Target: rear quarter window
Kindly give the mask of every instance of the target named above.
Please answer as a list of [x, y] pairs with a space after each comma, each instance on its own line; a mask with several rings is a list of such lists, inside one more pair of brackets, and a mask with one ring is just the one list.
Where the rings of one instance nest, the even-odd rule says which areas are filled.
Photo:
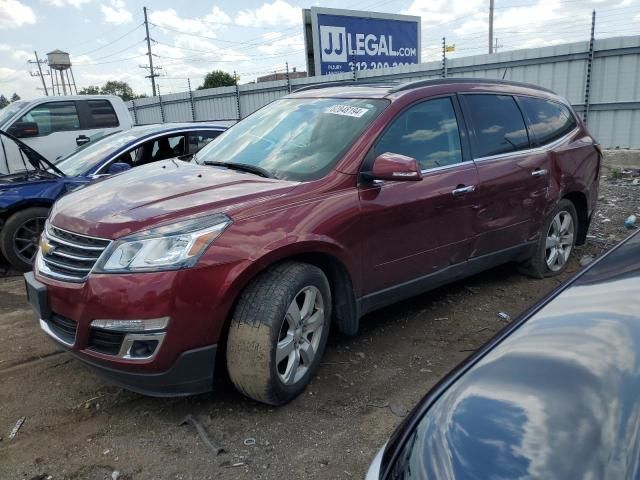
[[484, 157], [507, 153], [528, 148], [530, 144], [528, 134], [522, 114], [514, 98], [508, 95], [482, 94], [463, 95], [466, 108], [465, 112], [470, 118], [473, 129], [473, 149], [475, 158]]
[[519, 97], [519, 101], [522, 108], [529, 121], [531, 129], [537, 143], [543, 145], [554, 141], [562, 137], [570, 132], [576, 127], [577, 123], [570, 109], [565, 105], [551, 100], [529, 97]]
[[89, 111], [90, 119], [93, 128], [107, 128], [119, 126], [119, 121], [111, 103], [107, 100], [88, 100], [87, 102]]

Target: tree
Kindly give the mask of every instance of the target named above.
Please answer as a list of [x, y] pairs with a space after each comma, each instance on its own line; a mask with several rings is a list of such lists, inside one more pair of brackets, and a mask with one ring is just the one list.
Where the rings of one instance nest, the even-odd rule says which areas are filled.
[[93, 86], [91, 85], [89, 86], [81, 89], [78, 93], [80, 95], [96, 95], [100, 94], [100, 87], [98, 86]]
[[80, 95], [97, 95], [101, 94], [106, 95], [113, 95], [120, 96], [125, 102], [136, 98], [140, 98], [143, 96], [136, 95], [127, 82], [111, 80], [113, 81], [107, 81], [102, 87], [91, 85], [82, 89], [77, 93]]
[[225, 86], [234, 86], [237, 82], [236, 78], [228, 73], [221, 70], [215, 70], [210, 72], [205, 76], [203, 85], [197, 88], [200, 90], [209, 88], [213, 88]]
[[11, 102], [15, 102], [20, 100], [21, 98], [18, 94], [14, 92], [11, 98]]
[[121, 97], [123, 101], [128, 101], [136, 98], [136, 95], [128, 84], [128, 83], [121, 81], [107, 81], [101, 89], [101, 94], [110, 95], [116, 95]]
[[0, 94], [0, 109], [5, 108], [10, 103], [4, 95]]

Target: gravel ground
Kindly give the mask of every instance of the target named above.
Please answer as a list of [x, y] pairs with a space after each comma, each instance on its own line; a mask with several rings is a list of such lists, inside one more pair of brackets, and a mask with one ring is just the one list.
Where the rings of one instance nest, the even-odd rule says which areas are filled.
[[[353, 339], [332, 334], [318, 375], [304, 394], [284, 408], [271, 408], [242, 398], [227, 382], [218, 384], [215, 393], [183, 399], [152, 399], [104, 384], [66, 353], [59, 351], [40, 331], [25, 301], [21, 277], [0, 278], [0, 479], [152, 479], [201, 479], [362, 478], [373, 456], [405, 414], [433, 384], [506, 324], [496, 313], [504, 311], [513, 318], [572, 275], [590, 258], [599, 255], [629, 234], [622, 224], [629, 214], [640, 212], [640, 185], [634, 185], [632, 173], [602, 180], [599, 206], [587, 245], [576, 249], [567, 271], [554, 279], [534, 280], [520, 275], [512, 265], [506, 265], [371, 314], [364, 318], [361, 333]], [[178, 425], [186, 414], [197, 416], [226, 451], [215, 457], [191, 427]], [[21, 417], [27, 417], [14, 439], [8, 438], [13, 427]]]

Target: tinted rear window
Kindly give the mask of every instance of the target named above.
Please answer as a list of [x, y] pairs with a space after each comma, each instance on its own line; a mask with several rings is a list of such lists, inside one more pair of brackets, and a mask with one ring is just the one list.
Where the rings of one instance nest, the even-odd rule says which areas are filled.
[[513, 97], [504, 95], [480, 94], [464, 95], [472, 123], [474, 132], [474, 154], [476, 158], [512, 152], [529, 147], [529, 138], [521, 112]]
[[524, 112], [531, 124], [532, 133], [539, 144], [546, 144], [562, 137], [574, 129], [576, 125], [576, 121], [568, 107], [557, 102], [544, 99], [528, 97], [520, 97], [519, 100]]
[[98, 128], [116, 127], [120, 125], [116, 114], [110, 102], [106, 100], [89, 100], [87, 101], [93, 127]]

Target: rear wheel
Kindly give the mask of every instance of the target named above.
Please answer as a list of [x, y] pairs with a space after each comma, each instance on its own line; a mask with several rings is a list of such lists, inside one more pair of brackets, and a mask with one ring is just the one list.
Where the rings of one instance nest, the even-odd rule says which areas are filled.
[[577, 229], [577, 215], [575, 207], [571, 201], [563, 199], [549, 216], [542, 227], [534, 255], [528, 261], [522, 268], [526, 273], [538, 278], [550, 277], [558, 274], [565, 270], [571, 253], [575, 245]]
[[40, 237], [44, 228], [44, 225], [49, 213], [49, 209], [44, 207], [32, 207], [18, 212], [12, 215], [5, 223], [0, 234], [0, 248], [4, 256], [11, 265], [16, 270], [25, 272], [30, 270], [36, 255], [38, 248]]
[[254, 280], [241, 295], [231, 322], [227, 343], [227, 364], [230, 377], [238, 391], [255, 400], [272, 405], [280, 405], [290, 401], [302, 392], [317, 370], [327, 340], [331, 315], [331, 294], [328, 281], [322, 270], [312, 265], [295, 262], [287, 262], [272, 268]]

